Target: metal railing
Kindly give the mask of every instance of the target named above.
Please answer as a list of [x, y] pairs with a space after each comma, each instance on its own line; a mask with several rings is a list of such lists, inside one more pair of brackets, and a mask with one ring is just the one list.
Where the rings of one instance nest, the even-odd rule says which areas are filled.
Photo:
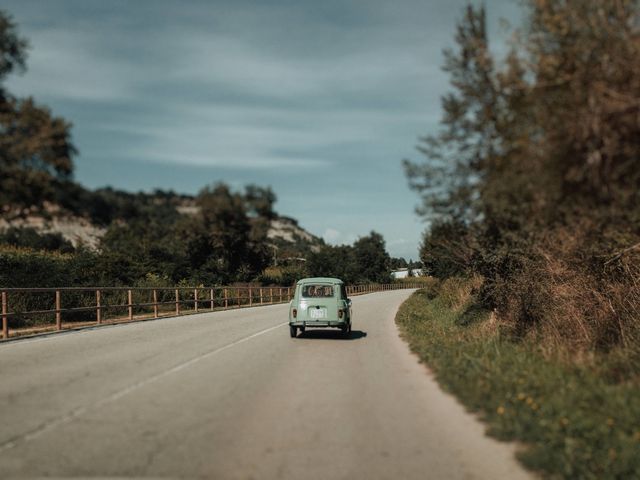
[[[294, 292], [294, 287], [228, 286], [224, 287], [77, 287], [55, 288], [0, 288], [2, 328], [2, 339], [23, 335], [77, 328], [95, 325], [119, 323], [219, 310], [225, 310], [290, 302]], [[347, 287], [347, 293], [351, 296], [381, 291], [422, 287], [417, 283], [352, 285]]]

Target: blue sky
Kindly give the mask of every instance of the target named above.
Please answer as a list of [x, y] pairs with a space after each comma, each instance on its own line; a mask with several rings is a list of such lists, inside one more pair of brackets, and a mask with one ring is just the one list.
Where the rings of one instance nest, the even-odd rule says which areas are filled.
[[[74, 124], [72, 137], [80, 152], [75, 159], [77, 181], [92, 188], [108, 185], [131, 191], [160, 188], [193, 194], [207, 184], [223, 181], [239, 189], [250, 183], [272, 187], [278, 197], [277, 212], [297, 218], [302, 226], [332, 244], [349, 243], [373, 230], [383, 233], [390, 254], [415, 259], [424, 225], [412, 211], [419, 200], [409, 189], [400, 164], [403, 158], [420, 159], [415, 147], [419, 136], [435, 132], [440, 116], [440, 96], [448, 90], [447, 76], [441, 72], [442, 49], [453, 44], [454, 29], [466, 2], [462, 0], [280, 1], [78, 0], [4, 0], [2, 8], [11, 13], [31, 45], [26, 74], [10, 78], [7, 88], [18, 96], [31, 95]], [[508, 0], [493, 0], [488, 6], [490, 31], [500, 50], [507, 35], [499, 25], [499, 18], [518, 18], [518, 5]]]

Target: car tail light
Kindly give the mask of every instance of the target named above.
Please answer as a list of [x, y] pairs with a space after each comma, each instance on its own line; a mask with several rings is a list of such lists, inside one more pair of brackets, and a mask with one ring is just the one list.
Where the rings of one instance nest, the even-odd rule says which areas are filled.
[[338, 316], [341, 320], [343, 317], [343, 315], [344, 313], [342, 309], [339, 309], [338, 312]]
[[297, 318], [297, 309], [294, 308], [292, 311], [292, 314], [293, 318]]

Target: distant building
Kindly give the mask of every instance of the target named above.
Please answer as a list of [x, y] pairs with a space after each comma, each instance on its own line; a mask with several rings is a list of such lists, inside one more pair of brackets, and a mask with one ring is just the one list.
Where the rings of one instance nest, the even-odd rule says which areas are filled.
[[[391, 273], [391, 274], [394, 279], [400, 279], [409, 277], [409, 269], [407, 268], [403, 268], [395, 270], [394, 269]], [[422, 276], [423, 273], [421, 268], [417, 268], [415, 269], [411, 269], [413, 276]]]

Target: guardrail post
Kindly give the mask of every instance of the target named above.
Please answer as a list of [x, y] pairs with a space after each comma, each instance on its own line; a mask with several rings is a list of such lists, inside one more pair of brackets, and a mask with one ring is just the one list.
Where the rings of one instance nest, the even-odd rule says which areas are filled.
[[179, 289], [175, 289], [175, 311], [176, 315], [179, 315], [180, 313], [180, 306], [179, 293]]
[[2, 292], [1, 297], [2, 295], [2, 327], [3, 339], [9, 339], [8, 324], [8, 317], [7, 313], [8, 309], [8, 305], [7, 292]]
[[279, 301], [281, 304], [283, 300], [282, 297], [282, 289], [283, 291], [282, 287], [279, 287]]
[[261, 286], [259, 290], [260, 303], [262, 306], [263, 302], [263, 289]]
[[214, 308], [214, 290], [212, 287], [210, 290], [210, 310], [213, 310]]
[[272, 304], [274, 303], [273, 300], [273, 288], [271, 287], [269, 288], [270, 302], [268, 303]]
[[128, 319], [129, 321], [133, 320], [133, 309], [132, 294], [132, 290], [128, 288], [127, 292], [128, 304]]
[[158, 318], [158, 309], [157, 290], [155, 289], [154, 288], [152, 292], [153, 298], [153, 304], [154, 314], [154, 318]]
[[249, 306], [252, 306], [252, 287], [249, 287], [248, 291], [249, 293]]
[[194, 308], [195, 312], [198, 312], [198, 288], [194, 289]]
[[55, 293], [55, 300], [56, 322], [56, 330], [62, 330], [61, 309], [61, 295], [60, 290], [56, 290]]
[[224, 300], [224, 308], [227, 309], [228, 307], [228, 292], [227, 288], [224, 288], [223, 292]]
[[101, 308], [101, 292], [98, 288], [96, 291], [96, 321], [97, 325], [102, 323]]

